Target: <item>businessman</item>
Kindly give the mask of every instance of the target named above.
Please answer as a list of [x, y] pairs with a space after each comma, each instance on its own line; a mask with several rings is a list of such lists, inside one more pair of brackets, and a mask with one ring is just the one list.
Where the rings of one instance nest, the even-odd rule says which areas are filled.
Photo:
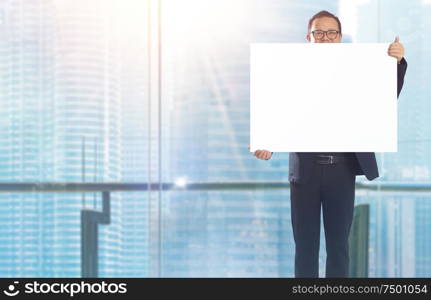
[[[348, 239], [353, 217], [356, 175], [365, 175], [368, 180], [373, 180], [379, 176], [375, 153], [331, 152], [295, 152], [289, 154], [289, 174], [291, 206], [291, 217], [295, 246], [295, 277], [318, 277], [319, 270], [318, 266], [320, 235], [320, 215], [322, 206], [327, 256], [326, 261], [326, 277], [348, 277], [349, 261]], [[340, 43], [342, 38], [342, 28], [339, 19], [331, 13], [326, 11], [322, 11], [310, 18], [308, 26], [307, 41], [314, 43]], [[388, 55], [397, 59], [397, 96], [399, 96], [402, 88], [407, 67], [407, 63], [404, 57], [404, 48], [397, 36], [388, 49]], [[272, 152], [265, 150], [257, 150], [253, 153], [257, 158], [267, 160], [272, 157]]]

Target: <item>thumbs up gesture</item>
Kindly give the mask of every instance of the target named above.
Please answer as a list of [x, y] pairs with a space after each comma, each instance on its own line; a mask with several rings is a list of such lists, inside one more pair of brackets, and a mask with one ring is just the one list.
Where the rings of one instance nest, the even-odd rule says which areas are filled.
[[399, 41], [399, 36], [397, 36], [394, 42], [390, 44], [388, 51], [388, 55], [397, 59], [398, 63], [399, 63], [404, 56], [404, 47]]

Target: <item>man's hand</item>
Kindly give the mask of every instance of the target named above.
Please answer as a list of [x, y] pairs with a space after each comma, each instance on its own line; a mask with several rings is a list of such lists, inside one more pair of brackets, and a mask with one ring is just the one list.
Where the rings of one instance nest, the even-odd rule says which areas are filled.
[[[267, 150], [256, 150], [253, 155], [260, 159], [265, 160], [269, 160], [272, 156], [272, 152]], [[248, 146], [249, 151], [250, 150], [250, 146]]]
[[404, 47], [399, 41], [399, 36], [397, 36], [392, 44], [390, 44], [388, 51], [388, 55], [397, 59], [398, 63], [399, 63], [404, 56]]

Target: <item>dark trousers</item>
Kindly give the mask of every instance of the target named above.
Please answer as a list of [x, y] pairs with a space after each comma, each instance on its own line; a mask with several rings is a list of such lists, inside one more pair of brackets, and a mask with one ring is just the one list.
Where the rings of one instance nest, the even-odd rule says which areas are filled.
[[353, 217], [355, 190], [355, 177], [352, 165], [347, 162], [334, 164], [319, 164], [315, 163], [313, 173], [306, 183], [291, 183], [291, 218], [295, 243], [295, 277], [318, 277], [319, 269], [320, 220], [322, 205], [327, 257], [326, 262], [326, 277], [348, 277], [349, 261], [348, 239]]

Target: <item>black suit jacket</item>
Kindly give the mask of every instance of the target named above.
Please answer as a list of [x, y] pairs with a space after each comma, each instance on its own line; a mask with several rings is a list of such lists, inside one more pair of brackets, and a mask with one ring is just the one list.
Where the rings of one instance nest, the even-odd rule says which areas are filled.
[[[302, 183], [308, 180], [313, 170], [314, 163], [312, 157], [313, 153], [307, 152], [291, 152], [289, 155], [289, 181], [292, 182]], [[356, 175], [365, 175], [368, 180], [372, 180], [379, 177], [377, 162], [374, 152], [355, 152], [355, 157], [354, 166]], [[403, 58], [397, 66], [397, 96], [398, 98], [402, 89], [404, 81], [404, 77], [407, 69], [407, 61]]]

